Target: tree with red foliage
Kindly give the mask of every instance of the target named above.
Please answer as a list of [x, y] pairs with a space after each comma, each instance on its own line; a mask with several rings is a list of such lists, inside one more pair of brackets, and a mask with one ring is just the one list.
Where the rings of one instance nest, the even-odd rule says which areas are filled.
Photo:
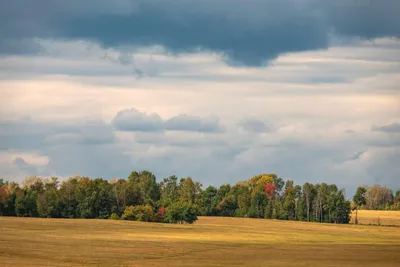
[[264, 190], [266, 194], [266, 196], [270, 199], [272, 199], [275, 195], [276, 190], [276, 186], [274, 185], [275, 184], [269, 183], [264, 186]]
[[155, 215], [154, 222], [164, 222], [166, 216], [167, 208], [166, 208], [163, 206], [161, 206], [158, 210], [156, 214]]
[[164, 218], [166, 213], [166, 208], [165, 207], [161, 207], [159, 210], [160, 215]]

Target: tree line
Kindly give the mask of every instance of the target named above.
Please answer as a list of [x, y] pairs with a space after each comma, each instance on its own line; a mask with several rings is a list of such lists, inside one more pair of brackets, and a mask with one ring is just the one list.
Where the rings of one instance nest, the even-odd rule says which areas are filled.
[[353, 210], [356, 210], [355, 223], [358, 224], [358, 220], [357, 213], [359, 209], [374, 210], [400, 210], [400, 189], [393, 196], [393, 191], [386, 187], [378, 185], [374, 185], [372, 186], [362, 186], [358, 187], [356, 192], [353, 198], [352, 207]]
[[0, 180], [0, 216], [38, 217], [57, 218], [89, 218], [133, 220], [151, 222], [178, 223], [192, 223], [196, 221], [198, 216], [224, 216], [304, 221], [349, 224], [352, 209], [366, 208], [375, 209], [400, 209], [400, 189], [394, 196], [391, 190], [381, 186], [363, 187], [358, 190], [352, 202], [346, 199], [344, 191], [333, 184], [322, 183], [318, 184], [306, 183], [302, 186], [294, 184], [292, 180], [284, 180], [275, 174], [261, 174], [250, 178], [246, 181], [240, 181], [233, 185], [224, 184], [219, 187], [209, 186], [203, 190], [203, 185], [189, 177], [180, 179], [174, 175], [157, 182], [155, 175], [148, 171], [132, 171], [126, 180], [117, 178], [110, 181], [100, 178], [93, 179], [81, 176], [74, 176], [65, 181], [60, 182], [57, 177], [46, 179], [35, 176], [27, 177], [21, 184]]

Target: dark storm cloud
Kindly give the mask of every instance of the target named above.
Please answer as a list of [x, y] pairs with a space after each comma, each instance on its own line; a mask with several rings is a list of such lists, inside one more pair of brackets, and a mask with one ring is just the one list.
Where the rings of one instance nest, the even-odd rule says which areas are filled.
[[357, 36], [365, 38], [394, 37], [400, 37], [400, 17], [397, 12], [400, 8], [400, 1], [396, 0], [340, 0], [336, 1], [332, 0], [326, 0], [322, 2], [328, 3], [326, 7], [330, 9], [327, 12], [330, 22], [335, 28], [336, 33], [345, 36]]
[[[226, 56], [226, 61], [232, 64], [242, 64], [250, 66], [259, 66], [283, 53], [322, 49], [328, 48], [330, 33], [344, 36], [370, 38], [389, 36], [400, 36], [400, 17], [395, 10], [400, 10], [400, 0], [355, 0], [351, 1], [315, 0], [296, 1], [292, 0], [250, 0], [246, 1], [228, 0], [211, 1], [167, 0], [144, 0], [84, 1], [16, 0], [12, 1], [0, 0], [0, 14], [2, 29], [0, 33], [0, 41], [37, 37], [41, 38], [94, 40], [106, 47], [118, 48], [126, 45], [139, 47], [153, 45], [161, 45], [174, 54], [196, 51], [200, 49], [220, 53]], [[14, 53], [9, 49], [0, 49], [4, 53]]]
[[34, 40], [30, 39], [2, 39], [0, 35], [0, 54], [26, 55], [33, 55], [46, 52], [42, 45], [38, 42]]
[[204, 117], [185, 115], [185, 114], [174, 116], [164, 121], [158, 114], [149, 114], [143, 113], [133, 108], [131, 109], [125, 109], [118, 112], [111, 122], [116, 129], [121, 131], [142, 132], [154, 132], [166, 130], [177, 131], [206, 132], [220, 132], [224, 130], [219, 121], [219, 118], [214, 116]]

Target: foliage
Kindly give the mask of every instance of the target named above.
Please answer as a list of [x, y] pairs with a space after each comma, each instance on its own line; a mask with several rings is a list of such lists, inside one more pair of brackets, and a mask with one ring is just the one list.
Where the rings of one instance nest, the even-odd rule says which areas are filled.
[[393, 194], [392, 190], [384, 186], [376, 185], [372, 185], [374, 186], [368, 187], [365, 193], [366, 208], [372, 210], [384, 210], [386, 205], [386, 203], [393, 203]]
[[185, 222], [190, 224], [194, 223], [197, 219], [197, 210], [195, 206], [191, 204], [181, 203], [183, 202], [178, 202], [173, 204], [166, 209], [166, 215], [164, 221], [168, 223], [185, 223]]
[[117, 215], [119, 214], [113, 213], [112, 213], [109, 218], [109, 219], [114, 220], [118, 220], [121, 218]]
[[267, 197], [270, 199], [272, 199], [274, 197], [276, 188], [274, 184], [270, 183], [266, 184], [265, 183], [264, 190], [265, 192]]
[[365, 195], [367, 191], [368, 190], [364, 187], [358, 187], [358, 188], [353, 198], [353, 200], [357, 207], [359, 207], [365, 205], [366, 205], [366, 200]]
[[2, 180], [0, 180], [1, 183], [0, 188], [0, 216], [6, 211], [8, 202], [9, 202], [11, 196], [9, 191], [7, 187], [4, 185]]
[[[35, 176], [27, 177], [23, 182], [21, 188], [17, 183], [0, 180], [0, 216], [42, 217], [55, 218], [92, 218], [136, 220], [150, 222], [181, 223], [193, 223], [199, 215], [206, 216], [250, 217], [258, 218], [307, 221], [331, 223], [348, 223], [351, 211], [350, 203], [346, 198], [343, 191], [338, 189], [336, 185], [323, 183], [319, 184], [306, 183], [302, 186], [297, 185], [291, 180], [285, 181], [274, 173], [256, 175], [244, 181], [239, 182], [234, 185], [224, 184], [219, 187], [209, 186], [203, 190], [201, 184], [190, 177], [180, 179], [175, 176], [170, 176], [157, 183], [156, 177], [149, 171], [134, 172], [130, 173], [127, 179], [115, 178], [111, 181], [98, 178], [92, 179], [88, 177], [76, 175], [60, 183], [56, 177], [46, 179]], [[400, 210], [400, 189], [393, 197], [393, 192], [388, 188], [375, 185], [371, 187], [359, 187], [353, 198], [354, 208], [360, 208], [390, 210]]]
[[126, 208], [121, 218], [121, 219], [126, 220], [133, 220], [145, 222], [150, 222], [155, 221], [155, 215], [152, 207], [148, 204], [144, 205], [132, 206], [126, 207]]

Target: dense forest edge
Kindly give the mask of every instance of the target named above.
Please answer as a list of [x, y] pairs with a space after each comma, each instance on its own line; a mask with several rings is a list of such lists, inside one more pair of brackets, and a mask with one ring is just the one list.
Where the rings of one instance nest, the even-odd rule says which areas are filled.
[[322, 183], [318, 184], [305, 183], [303, 186], [297, 185], [291, 180], [286, 181], [274, 174], [261, 174], [239, 182], [234, 185], [223, 184], [219, 188], [212, 186], [202, 189], [203, 185], [189, 177], [180, 179], [174, 175], [164, 179], [158, 183], [154, 174], [148, 171], [132, 171], [126, 180], [117, 178], [110, 181], [100, 178], [93, 179], [77, 175], [61, 182], [57, 177], [45, 178], [34, 176], [26, 177], [21, 186], [15, 182], [0, 179], [0, 216], [36, 217], [53, 218], [90, 218], [122, 220], [133, 220], [149, 222], [172, 223], [192, 223], [196, 221], [198, 216], [220, 216], [258, 218], [345, 224], [349, 224], [351, 213], [360, 209], [383, 210], [400, 210], [400, 189], [394, 195], [391, 189], [378, 185], [370, 186], [359, 186], [351, 202], [346, 197], [344, 191], [333, 184]]

